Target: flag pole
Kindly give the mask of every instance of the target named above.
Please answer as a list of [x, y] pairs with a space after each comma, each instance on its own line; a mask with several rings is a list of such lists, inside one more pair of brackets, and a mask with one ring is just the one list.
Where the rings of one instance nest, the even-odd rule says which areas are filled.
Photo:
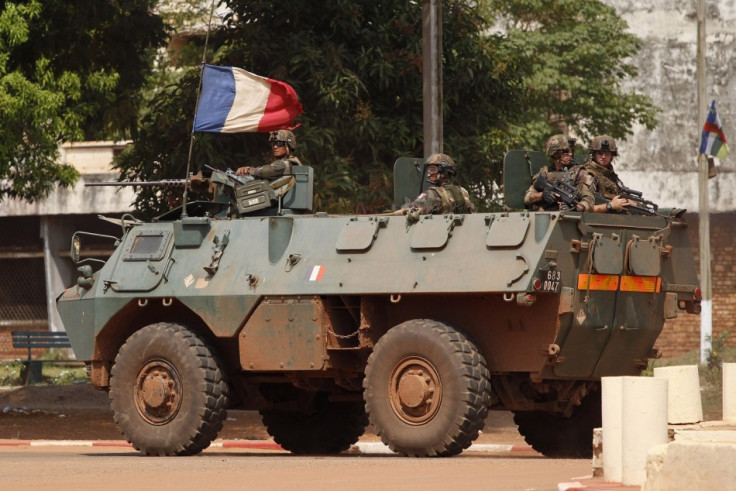
[[[699, 201], [699, 229], [700, 279], [702, 295], [700, 321], [700, 363], [706, 363], [708, 354], [712, 346], [712, 301], [711, 278], [710, 235], [709, 206], [709, 193], [708, 182], [709, 176], [708, 161], [705, 154], [698, 152]], [[707, 119], [706, 101], [706, 65], [705, 61], [706, 39], [706, 7], [705, 0], [698, 0], [697, 9], [697, 81], [698, 129]]]
[[[215, 4], [215, 0], [212, 0], [205, 41], [204, 45], [198, 85], [196, 96], [195, 109], [194, 113], [196, 117], [199, 101], [199, 96], [201, 91], [204, 66], [206, 62], [206, 55], [208, 44], [209, 36], [211, 29], [212, 19], [214, 14]], [[194, 135], [194, 131], [193, 130], [190, 136], [190, 141], [186, 168], [185, 179], [188, 179], [190, 171], [193, 151]], [[187, 212], [186, 208], [188, 196], [188, 185], [184, 185], [181, 218], [187, 217]]]

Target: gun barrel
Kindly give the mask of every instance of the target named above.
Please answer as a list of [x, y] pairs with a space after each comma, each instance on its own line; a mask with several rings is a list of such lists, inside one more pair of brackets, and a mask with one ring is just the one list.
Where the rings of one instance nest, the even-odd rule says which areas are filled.
[[642, 191], [638, 191], [630, 188], [624, 187], [622, 187], [621, 190], [623, 194], [628, 194], [636, 196], [640, 198], [642, 197], [643, 193]]
[[131, 186], [148, 187], [175, 187], [187, 185], [189, 181], [188, 179], [169, 179], [171, 180], [147, 181], [113, 181], [91, 182], [85, 182], [85, 187], [110, 186], [114, 186], [127, 187]]

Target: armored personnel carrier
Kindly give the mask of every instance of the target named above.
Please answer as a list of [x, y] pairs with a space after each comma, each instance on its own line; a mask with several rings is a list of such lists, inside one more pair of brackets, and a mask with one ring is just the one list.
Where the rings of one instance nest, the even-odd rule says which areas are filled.
[[[397, 453], [412, 456], [449, 456], [461, 453], [478, 437], [489, 410], [512, 410], [521, 433], [535, 449], [550, 457], [579, 457], [591, 454], [592, 429], [600, 424], [600, 377], [639, 374], [656, 352], [654, 345], [666, 319], [677, 317], [679, 311], [698, 313], [700, 295], [685, 221], [680, 217], [521, 211], [459, 215], [426, 215], [414, 224], [399, 215], [335, 216], [311, 212], [311, 172], [286, 194], [276, 213], [240, 214], [237, 183], [230, 203], [190, 204], [187, 209], [148, 223], [124, 217], [114, 254], [95, 271], [90, 263], [79, 266], [80, 279], [57, 298], [58, 309], [78, 359], [87, 362], [93, 386], [109, 392], [114, 418], [135, 448], [148, 455], [187, 455], [202, 452], [219, 433], [228, 408], [258, 410], [269, 433], [285, 449], [298, 454], [334, 454], [350, 448], [371, 422], [382, 441]], [[513, 209], [544, 156], [513, 150], [505, 161], [507, 203]], [[424, 185], [422, 160], [402, 158], [395, 163], [396, 202], [416, 196]], [[76, 233], [71, 255], [78, 260], [82, 233]]]

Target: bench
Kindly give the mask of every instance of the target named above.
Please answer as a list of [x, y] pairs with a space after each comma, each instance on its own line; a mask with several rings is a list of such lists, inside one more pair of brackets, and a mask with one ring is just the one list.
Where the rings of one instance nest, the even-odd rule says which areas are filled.
[[12, 331], [12, 343], [14, 348], [19, 349], [28, 349], [27, 358], [22, 360], [23, 366], [21, 370], [21, 382], [26, 385], [39, 383], [43, 381], [42, 372], [42, 367], [43, 363], [62, 363], [79, 362], [72, 359], [61, 360], [44, 360], [32, 359], [32, 349], [39, 349], [62, 348], [71, 348], [71, 344], [66, 332], [32, 331]]

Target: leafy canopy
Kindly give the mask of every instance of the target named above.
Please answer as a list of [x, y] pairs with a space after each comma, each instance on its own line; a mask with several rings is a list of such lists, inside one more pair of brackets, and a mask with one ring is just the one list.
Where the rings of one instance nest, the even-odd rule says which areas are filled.
[[[301, 0], [226, 0], [230, 13], [209, 37], [208, 63], [242, 67], [257, 74], [291, 83], [299, 95], [306, 112], [299, 118], [297, 153], [303, 163], [316, 167], [316, 209], [333, 212], [374, 212], [386, 210], [391, 202], [393, 161], [400, 156], [422, 156], [422, 2], [393, 0], [309, 2]], [[623, 90], [621, 83], [637, 73], [627, 60], [637, 52], [638, 43], [612, 9], [595, 0], [444, 0], [443, 4], [443, 73], [444, 149], [458, 164], [460, 182], [470, 189], [481, 209], [493, 208], [494, 182], [499, 182], [501, 161], [507, 149], [522, 146], [542, 147], [547, 137], [566, 128], [583, 137], [605, 132], [619, 138], [626, 136], [635, 121], [652, 128], [656, 110], [649, 99]], [[180, 80], [157, 93], [141, 123], [139, 139], [117, 162], [126, 179], [157, 179], [183, 176], [187, 167], [190, 133], [200, 69], [188, 68]], [[197, 134], [192, 149], [192, 172], [208, 164], [223, 168], [265, 164], [271, 158], [264, 134]], [[150, 216], [167, 210], [177, 196], [147, 188], [140, 193], [135, 206]], [[202, 37], [191, 37], [190, 46], [202, 47]]]
[[20, 0], [0, 3], [0, 112], [3, 124], [0, 130], [0, 198], [13, 197], [31, 201], [45, 198], [56, 185], [68, 186], [76, 182], [77, 172], [72, 167], [58, 163], [58, 144], [65, 141], [108, 139], [134, 136], [141, 102], [140, 92], [152, 60], [153, 50], [165, 44], [164, 24], [150, 10], [156, 2], [151, 0], [132, 0], [127, 2], [86, 0]]
[[[297, 153], [303, 163], [316, 167], [316, 209], [337, 212], [373, 212], [387, 210], [392, 199], [392, 167], [396, 157], [422, 155], [422, 61], [421, 2], [359, 1], [305, 2], [299, 0], [269, 1], [233, 1], [227, 2], [232, 12], [224, 20], [224, 26], [211, 35], [208, 62], [220, 65], [242, 67], [260, 75], [285, 81], [294, 87], [306, 111], [298, 120], [303, 125], [295, 131], [298, 143]], [[457, 161], [463, 181], [490, 189], [507, 137], [503, 127], [515, 105], [517, 77], [513, 58], [498, 51], [496, 37], [482, 34], [487, 25], [475, 7], [464, 1], [444, 1], [444, 150]], [[127, 179], [156, 179], [183, 175], [187, 156], [187, 138], [194, 106], [197, 71], [157, 97], [141, 127], [141, 138], [118, 162]], [[233, 168], [243, 165], [261, 165], [271, 158], [265, 135], [219, 135], [196, 134], [192, 171], [206, 163]], [[137, 206], [152, 213], [155, 200], [153, 193], [139, 197]], [[171, 119], [174, 114], [186, 115], [186, 119]]]
[[569, 131], [587, 141], [593, 136], [603, 134], [623, 139], [630, 135], [632, 127], [636, 122], [652, 130], [656, 124], [657, 109], [650, 98], [625, 89], [623, 84], [637, 77], [637, 70], [631, 60], [640, 48], [640, 40], [627, 30], [627, 23], [617, 15], [615, 9], [596, 0], [485, 0], [484, 6], [488, 15], [496, 19], [497, 25], [505, 34], [502, 50], [519, 56], [519, 64], [524, 67], [523, 97], [526, 103], [512, 121], [512, 132], [526, 144], [542, 148], [546, 139], [553, 133]]

